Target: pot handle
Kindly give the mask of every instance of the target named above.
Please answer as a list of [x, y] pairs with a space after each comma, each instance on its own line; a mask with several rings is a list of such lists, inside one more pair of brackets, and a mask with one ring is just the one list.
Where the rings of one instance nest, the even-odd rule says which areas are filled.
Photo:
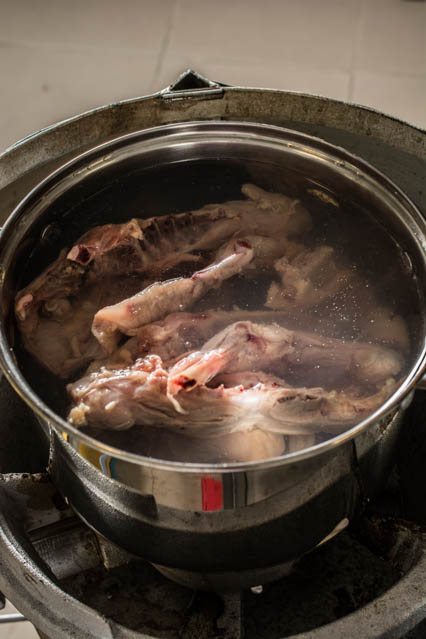
[[219, 98], [223, 97], [224, 91], [224, 87], [229, 86], [225, 84], [212, 81], [191, 69], [188, 69], [178, 77], [176, 81], [158, 93], [160, 99], [173, 100], [188, 98], [196, 98], [200, 99], [209, 98]]

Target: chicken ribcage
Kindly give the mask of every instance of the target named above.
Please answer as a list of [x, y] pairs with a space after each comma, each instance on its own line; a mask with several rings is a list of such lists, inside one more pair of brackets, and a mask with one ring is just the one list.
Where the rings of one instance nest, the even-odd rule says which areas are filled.
[[258, 429], [273, 433], [302, 435], [322, 431], [336, 433], [360, 421], [382, 404], [396, 385], [390, 379], [374, 394], [364, 397], [354, 394], [333, 391], [329, 392], [321, 388], [293, 388], [279, 385], [276, 380], [260, 382], [245, 389], [240, 385], [227, 388], [222, 385], [216, 388], [201, 386], [189, 393], [183, 393], [180, 399], [183, 412], [177, 413], [167, 397], [167, 372], [160, 358], [153, 355], [136, 361], [133, 365], [125, 369], [102, 369], [68, 386], [68, 390], [74, 402], [68, 418], [71, 423], [78, 427], [90, 425], [110, 429], [127, 429], [136, 424], [179, 430], [200, 438], [216, 437], [221, 435]]

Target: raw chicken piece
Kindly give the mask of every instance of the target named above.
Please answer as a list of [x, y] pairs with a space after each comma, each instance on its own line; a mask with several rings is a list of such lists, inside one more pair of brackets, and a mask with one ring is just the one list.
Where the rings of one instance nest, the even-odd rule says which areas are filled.
[[[79, 293], [91, 269], [96, 265], [97, 275], [107, 276], [118, 269], [110, 269], [107, 255], [121, 248], [125, 251], [137, 244], [137, 240], [142, 236], [137, 220], [131, 220], [129, 223], [99, 226], [82, 236], [76, 245], [67, 253], [66, 248], [62, 251], [57, 259], [26, 287], [17, 294], [15, 302], [15, 313], [22, 331], [29, 333], [34, 330], [39, 320], [38, 313], [41, 308], [50, 316], [62, 316], [69, 311], [68, 297]], [[127, 276], [133, 272], [130, 261], [126, 260], [125, 264], [121, 263], [121, 269], [119, 274]]]
[[[109, 251], [118, 251], [121, 242], [125, 248], [136, 242], [136, 225], [133, 221], [126, 224], [110, 225], [98, 228], [97, 233], [106, 234], [104, 243], [98, 236], [96, 244], [94, 231], [88, 245], [92, 249], [85, 254], [82, 247], [74, 251], [74, 257], [79, 257], [79, 262], [69, 259], [66, 254], [66, 250], [34, 280], [17, 294], [15, 302], [15, 315], [24, 346], [37, 360], [58, 376], [66, 378], [93, 359], [103, 356], [103, 349], [91, 335], [90, 328], [93, 317], [97, 310], [103, 306], [118, 301], [125, 294], [131, 295], [140, 288], [144, 280], [140, 277], [136, 280], [132, 277], [130, 263], [126, 263], [126, 268], [120, 267], [127, 277], [112, 278], [107, 255]], [[89, 277], [96, 266], [97, 278]]]
[[146, 407], [147, 417], [146, 424], [150, 426], [151, 420], [148, 415], [151, 414], [160, 420], [164, 402], [163, 398], [167, 381], [167, 373], [164, 369], [160, 358], [154, 355], [138, 360], [130, 367], [112, 371], [104, 368], [67, 386], [68, 391], [73, 399], [78, 404], [70, 411], [69, 420], [75, 427], [91, 423], [99, 427], [110, 428], [121, 430], [130, 428], [133, 424], [138, 423], [135, 417], [140, 411], [138, 402], [142, 402]]
[[342, 392], [328, 392], [319, 387], [310, 389], [282, 387], [273, 382], [259, 383], [247, 390], [240, 386], [229, 388], [221, 386], [217, 388], [199, 387], [192, 392], [182, 394], [181, 401], [185, 414], [177, 413], [167, 398], [167, 375], [160, 358], [153, 355], [138, 360], [130, 367], [119, 370], [102, 369], [67, 386], [75, 405], [71, 410], [68, 419], [76, 428], [87, 425], [110, 429], [127, 429], [136, 424], [181, 430], [194, 437], [207, 438], [235, 432], [259, 429], [280, 434], [310, 435], [319, 430], [332, 433], [339, 433], [344, 429], [359, 422], [381, 405], [395, 388], [395, 382], [389, 379], [375, 394], [365, 397], [361, 397]]
[[298, 331], [292, 331], [278, 325], [256, 324], [248, 321], [235, 323], [227, 327], [205, 343], [201, 350], [191, 353], [177, 362], [169, 371], [167, 394], [178, 412], [182, 409], [175, 397], [182, 390], [191, 391], [198, 386], [206, 384], [220, 372], [229, 373], [247, 370], [255, 371], [264, 369], [277, 371], [281, 374], [290, 365], [295, 366], [332, 368], [334, 374], [350, 373], [364, 384], [376, 384], [399, 373], [403, 363], [402, 357], [394, 351], [383, 346], [338, 340]]
[[166, 393], [178, 412], [182, 410], [175, 396], [182, 390], [193, 390], [198, 386], [205, 385], [221, 371], [230, 373], [239, 371], [258, 370], [270, 365], [274, 360], [281, 360], [294, 350], [293, 344], [294, 333], [276, 325], [259, 325], [248, 322], [238, 322], [229, 326], [205, 343], [201, 350], [191, 353], [181, 359], [170, 369]]
[[275, 262], [275, 268], [281, 279], [281, 283], [273, 282], [270, 287], [267, 295], [266, 306], [273, 309], [289, 310], [293, 308], [308, 308], [321, 302], [327, 298], [335, 295], [349, 283], [353, 275], [349, 269], [339, 266], [333, 248], [328, 246], [321, 246], [314, 249], [308, 249], [299, 253], [293, 258], [285, 256]]
[[[298, 202], [280, 194], [269, 193], [253, 185], [247, 184], [242, 187], [242, 191], [249, 199], [207, 205], [198, 210], [177, 214], [152, 217], [148, 219], [133, 219], [127, 223], [119, 225], [112, 224], [95, 227], [81, 237], [68, 253], [68, 258], [85, 266], [94, 261], [94, 272], [123, 273], [123, 263], [129, 272], [143, 272], [158, 275], [184, 261], [200, 261], [200, 256], [193, 251], [215, 250], [231, 237], [240, 237], [248, 233], [285, 239], [289, 235], [296, 235], [311, 228], [311, 216]], [[277, 257], [284, 254], [280, 251]]]
[[234, 275], [240, 273], [253, 257], [253, 250], [247, 243], [236, 239], [233, 245], [234, 252], [218, 262], [214, 263], [202, 270], [195, 272], [190, 278], [179, 278], [155, 283], [130, 298], [124, 300], [115, 305], [103, 308], [96, 313], [92, 327], [93, 334], [109, 353], [113, 351], [121, 334], [135, 335], [141, 327], [157, 320], [172, 312], [188, 307], [212, 288], [220, 286], [221, 282]]
[[17, 295], [15, 306], [15, 313], [24, 346], [33, 356], [56, 375], [66, 377], [95, 357], [100, 357], [103, 351], [87, 330], [87, 323], [93, 317], [95, 310], [86, 316], [86, 304], [79, 305], [77, 316], [71, 300], [77, 298], [83, 286], [84, 268], [67, 260], [64, 251], [43, 273]]
[[25, 330], [21, 328], [24, 322], [17, 321], [22, 331], [22, 338], [25, 348], [30, 352], [45, 366], [55, 374], [62, 378], [66, 378], [83, 367], [88, 365], [90, 361], [100, 359], [106, 354], [91, 332], [91, 324], [97, 310], [106, 304], [118, 301], [126, 290], [130, 294], [140, 288], [141, 281], [130, 278], [110, 278], [105, 278], [100, 282], [87, 283], [75, 294], [68, 297], [46, 300], [40, 307], [39, 311], [30, 316], [30, 321], [35, 322], [31, 331], [28, 325], [24, 326]]

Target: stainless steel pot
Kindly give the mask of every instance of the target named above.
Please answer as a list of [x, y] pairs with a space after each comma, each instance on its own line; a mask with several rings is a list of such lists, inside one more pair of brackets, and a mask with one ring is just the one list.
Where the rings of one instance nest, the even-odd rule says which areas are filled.
[[[287, 564], [317, 545], [343, 521], [351, 518], [363, 498], [372, 497], [384, 481], [392, 460], [403, 412], [425, 367], [423, 308], [419, 308], [417, 352], [412, 368], [400, 388], [379, 411], [352, 430], [312, 449], [259, 463], [216, 465], [179, 464], [144, 458], [103, 444], [76, 431], [47, 406], [29, 385], [16, 364], [11, 346], [9, 307], [23, 263], [31, 256], [31, 261], [44, 261], [74, 234], [102, 221], [84, 205], [95, 191], [100, 193], [107, 183], [112, 183], [141, 162], [149, 168], [192, 160], [226, 158], [240, 169], [242, 163], [256, 173], [262, 161], [279, 169], [291, 159], [293, 169], [310, 168], [310, 177], [335, 193], [355, 194], [358, 201], [372, 206], [401, 245], [422, 289], [425, 281], [426, 226], [419, 212], [397, 187], [365, 163], [338, 148], [296, 132], [245, 124], [211, 122], [204, 124], [180, 125], [128, 136], [87, 153], [52, 175], [25, 198], [5, 225], [0, 241], [2, 320], [0, 349], [3, 369], [9, 380], [38, 416], [51, 445], [51, 469], [56, 482], [80, 515], [94, 528], [128, 550], [146, 558], [176, 580], [198, 586], [240, 588], [274, 579], [287, 570]], [[205, 99], [198, 88], [192, 95], [168, 93], [186, 102], [189, 117], [193, 112], [194, 98]], [[153, 109], [164, 117], [171, 100], [160, 93]], [[228, 105], [237, 96], [216, 84], [208, 98], [229, 96]], [[10, 195], [10, 187], [29, 176], [22, 175], [5, 186]], [[282, 92], [273, 92], [272, 105], [278, 98]], [[80, 211], [72, 218], [69, 211]], [[177, 110], [182, 117], [183, 104]], [[87, 115], [89, 120], [100, 112]]]

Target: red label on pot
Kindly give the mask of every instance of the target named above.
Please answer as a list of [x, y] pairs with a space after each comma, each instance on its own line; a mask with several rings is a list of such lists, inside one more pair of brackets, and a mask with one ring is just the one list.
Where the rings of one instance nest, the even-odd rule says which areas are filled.
[[206, 477], [201, 479], [202, 495], [202, 507], [203, 511], [215, 511], [221, 509], [223, 506], [223, 495], [222, 482], [209, 477]]

